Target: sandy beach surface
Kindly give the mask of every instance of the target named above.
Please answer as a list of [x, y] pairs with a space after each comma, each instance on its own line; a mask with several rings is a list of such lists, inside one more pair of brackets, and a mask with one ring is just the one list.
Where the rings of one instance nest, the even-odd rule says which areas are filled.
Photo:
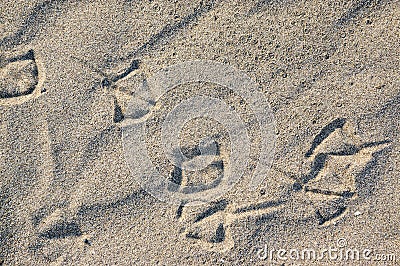
[[398, 265], [400, 260], [400, 71], [400, 2], [396, 0], [329, 0], [325, 1], [271, 0], [228, 1], [105, 0], [85, 1], [63, 0], [0, 0], [0, 266], [17, 265]]

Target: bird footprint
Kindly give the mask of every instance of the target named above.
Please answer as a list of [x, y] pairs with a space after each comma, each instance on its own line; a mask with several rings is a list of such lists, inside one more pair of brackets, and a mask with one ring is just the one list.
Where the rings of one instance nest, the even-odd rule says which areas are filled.
[[[291, 174], [273, 167], [275, 169], [288, 176], [293, 182], [288, 186], [290, 191], [281, 198], [276, 200], [266, 199], [259, 201], [260, 195], [256, 194], [249, 195], [254, 198], [253, 203], [237, 206], [230, 203], [226, 198], [197, 207], [181, 205], [178, 209], [177, 216], [183, 227], [181, 231], [184, 238], [197, 242], [209, 249], [221, 251], [228, 250], [233, 247], [234, 243], [230, 228], [232, 224], [244, 218], [253, 218], [269, 216], [281, 216], [291, 212], [287, 210], [288, 202], [306, 199], [303, 204], [313, 203], [311, 207], [304, 205], [304, 209], [310, 210], [306, 217], [315, 219], [318, 226], [328, 226], [334, 223], [346, 214], [350, 202], [357, 196], [356, 183], [357, 178], [364, 175], [366, 169], [376, 154], [390, 145], [390, 141], [372, 142], [365, 142], [355, 134], [352, 124], [345, 119], [340, 118], [333, 121], [323, 128], [319, 134], [315, 137], [310, 150], [305, 153], [304, 168], [304, 174]], [[295, 214], [298, 220], [302, 218], [299, 214]], [[181, 175], [179, 180], [187, 178]]]
[[22, 51], [0, 55], [0, 104], [5, 106], [19, 104], [24, 102], [27, 100], [39, 96], [46, 91], [43, 87], [44, 77], [44, 72], [41, 63], [33, 49], [23, 52]]

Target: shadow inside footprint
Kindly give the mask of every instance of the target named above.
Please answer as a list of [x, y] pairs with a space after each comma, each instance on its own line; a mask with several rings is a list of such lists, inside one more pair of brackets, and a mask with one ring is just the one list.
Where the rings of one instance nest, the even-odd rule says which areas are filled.
[[38, 68], [36, 62], [33, 50], [30, 50], [22, 55], [18, 55], [10, 58], [0, 57], [0, 98], [10, 98], [22, 96], [32, 94], [39, 82], [38, 72]]
[[346, 123], [346, 119], [344, 118], [337, 118], [323, 128], [319, 133], [314, 139], [310, 149], [306, 152], [305, 157], [308, 158], [313, 154], [315, 150], [325, 139], [329, 137], [329, 135], [339, 128], [343, 128], [344, 124]]
[[49, 238], [64, 238], [70, 236], [81, 236], [82, 234], [80, 227], [76, 223], [73, 222], [69, 223], [58, 224], [49, 230], [41, 234], [42, 237]]
[[211, 240], [212, 243], [220, 243], [224, 241], [225, 239], [225, 229], [222, 223], [221, 223], [216, 230], [215, 235]]
[[203, 212], [199, 214], [196, 218], [194, 222], [196, 223], [206, 218], [211, 216], [216, 213], [220, 211], [222, 211], [227, 207], [228, 203], [229, 202], [223, 199], [216, 202], [212, 203], [211, 202], [211, 206]]

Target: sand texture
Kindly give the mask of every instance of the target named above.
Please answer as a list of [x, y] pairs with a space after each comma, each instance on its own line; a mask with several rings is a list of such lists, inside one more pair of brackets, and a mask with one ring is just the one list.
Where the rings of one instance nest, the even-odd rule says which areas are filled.
[[[93, 1], [53, 0], [0, 0], [0, 266], [19, 265], [399, 265], [400, 256], [400, 2], [396, 0], [329, 0], [325, 1], [273, 0], [225, 1], [221, 0], [169, 1], [97, 0]], [[360, 251], [360, 259], [339, 257], [308, 258], [301, 252], [312, 248], [317, 254], [330, 247]], [[165, 181], [156, 179], [154, 172], [166, 177]], [[366, 248], [372, 253], [364, 259]]]

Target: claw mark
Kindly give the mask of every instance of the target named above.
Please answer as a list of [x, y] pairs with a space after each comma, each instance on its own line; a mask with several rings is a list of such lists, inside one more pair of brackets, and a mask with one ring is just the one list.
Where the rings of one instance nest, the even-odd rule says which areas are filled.
[[318, 145], [319, 145], [333, 132], [337, 129], [339, 128], [343, 128], [344, 124], [346, 123], [346, 119], [342, 118], [337, 118], [322, 129], [318, 135], [315, 138], [309, 151], [308, 150], [305, 156], [308, 157], [310, 157]]
[[284, 201], [268, 201], [259, 203], [255, 204], [252, 204], [245, 206], [240, 207], [233, 211], [234, 214], [245, 213], [250, 211], [254, 211], [259, 210], [268, 209], [272, 207], [276, 207], [281, 205], [284, 204]]
[[132, 59], [131, 65], [125, 70], [121, 74], [117, 75], [116, 76], [112, 78], [112, 82], [117, 82], [117, 81], [122, 79], [126, 77], [134, 71], [138, 69], [139, 67], [140, 61], [138, 59], [134, 59], [133, 61]]
[[322, 169], [324, 168], [326, 160], [328, 156], [327, 154], [322, 154], [324, 153], [316, 155], [314, 160], [310, 171], [309, 174], [308, 174], [302, 178], [302, 183], [305, 184], [309, 182], [310, 180], [315, 179]]
[[389, 140], [382, 140], [384, 141], [372, 142], [368, 142], [361, 145], [361, 149], [367, 148], [380, 146], [382, 145], [391, 143], [391, 141]]
[[225, 210], [226, 206], [227, 208], [228, 202], [225, 200], [221, 200], [217, 202], [216, 202], [209, 208], [204, 212], [197, 216], [197, 217], [194, 222], [198, 222], [220, 211]]
[[184, 205], [184, 203], [180, 204], [176, 212], [176, 218], [180, 218], [182, 216]]
[[346, 198], [350, 198], [350, 197], [354, 196], [355, 192], [348, 191], [338, 192], [327, 190], [319, 189], [315, 188], [311, 188], [307, 186], [305, 186], [304, 189], [305, 192], [312, 192], [312, 193], [325, 195], [332, 196], [338, 196]]

